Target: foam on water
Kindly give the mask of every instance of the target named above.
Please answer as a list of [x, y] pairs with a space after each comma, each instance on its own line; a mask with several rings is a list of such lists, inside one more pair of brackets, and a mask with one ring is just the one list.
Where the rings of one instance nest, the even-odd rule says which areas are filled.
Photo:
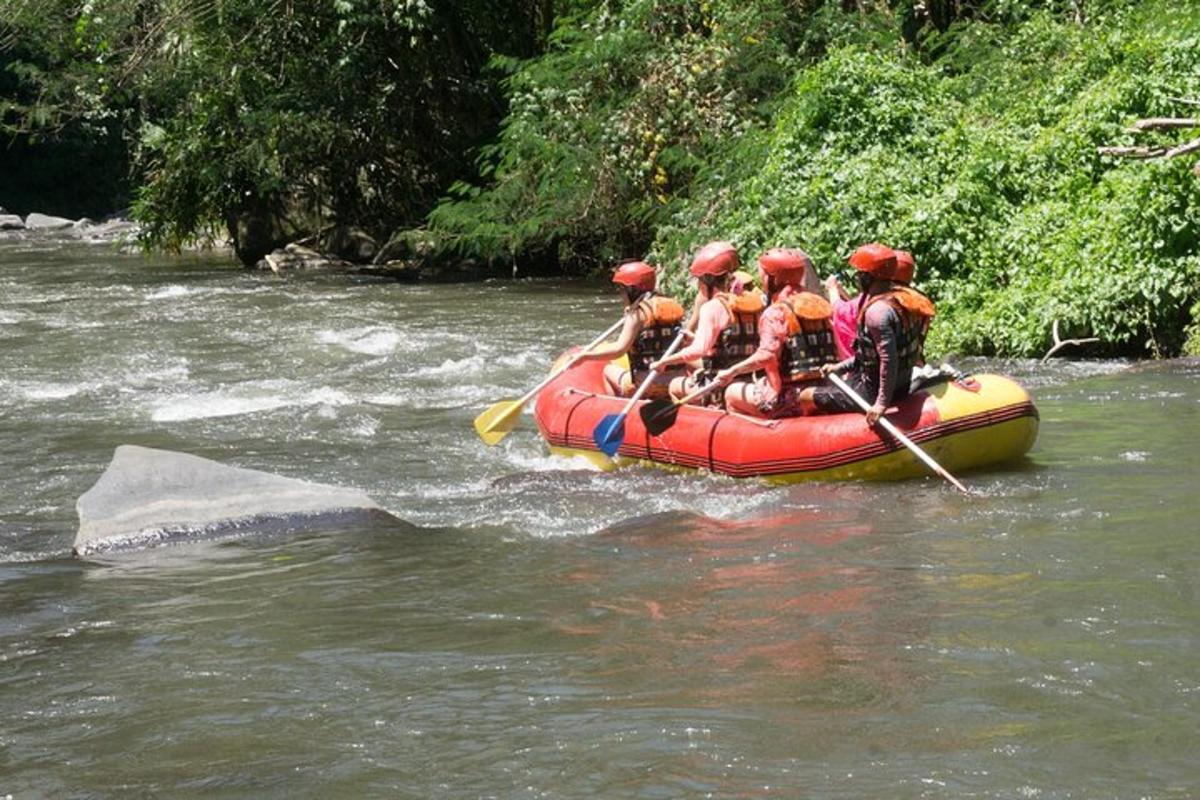
[[277, 395], [247, 396], [234, 396], [224, 393], [216, 392], [197, 395], [172, 397], [156, 405], [151, 413], [151, 419], [156, 422], [174, 422], [248, 414], [278, 409], [289, 405], [289, 401]]
[[175, 395], [153, 404], [150, 415], [154, 422], [174, 422], [244, 415], [266, 412], [292, 406], [317, 406], [334, 408], [355, 403], [354, 399], [344, 391], [328, 387], [319, 387], [305, 392], [295, 391], [295, 386], [274, 387], [262, 386], [248, 386], [244, 391], [230, 391], [222, 390], [197, 394]]
[[[404, 340], [399, 331], [389, 327], [364, 327], [338, 331], [326, 330], [318, 332], [317, 339], [320, 343], [335, 345], [351, 352], [368, 355], [383, 356], [397, 352]], [[421, 342], [411, 338], [404, 349], [408, 351], [424, 346]]]
[[194, 294], [199, 290], [195, 287], [190, 287], [179, 285], [171, 285], [155, 291], [147, 295], [147, 300], [152, 300], [171, 299], [186, 296], [190, 294]]
[[88, 389], [90, 385], [83, 383], [67, 383], [24, 381], [8, 381], [0, 380], [0, 386], [3, 395], [10, 395], [20, 400], [37, 402], [44, 401], [60, 400], [72, 397]]

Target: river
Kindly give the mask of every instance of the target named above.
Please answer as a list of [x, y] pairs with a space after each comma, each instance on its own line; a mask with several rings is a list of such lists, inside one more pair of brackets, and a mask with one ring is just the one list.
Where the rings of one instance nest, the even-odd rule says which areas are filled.
[[[0, 245], [0, 797], [781, 798], [1188, 798], [1200, 791], [1200, 555], [1197, 544], [1200, 363], [963, 362], [1012, 375], [1031, 389], [1043, 417], [1039, 441], [1023, 463], [962, 476], [981, 495], [967, 499], [937, 480], [780, 486], [638, 468], [605, 475], [548, 455], [529, 418], [495, 449], [480, 444], [470, 422], [488, 403], [521, 395], [565, 346], [588, 340], [615, 317], [618, 300], [595, 285], [549, 281], [413, 287], [365, 277], [249, 273], [217, 258], [146, 259], [34, 240]], [[239, 466], [362, 489], [405, 521], [188, 543], [82, 561], [71, 558], [76, 498], [93, 484], [122, 443], [181, 450]]]

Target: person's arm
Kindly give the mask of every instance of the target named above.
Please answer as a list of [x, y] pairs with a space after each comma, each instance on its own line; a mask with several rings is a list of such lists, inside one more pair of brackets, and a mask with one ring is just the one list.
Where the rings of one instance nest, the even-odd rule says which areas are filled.
[[900, 321], [895, 311], [886, 303], [881, 302], [873, 305], [867, 312], [866, 325], [879, 357], [879, 389], [873, 406], [867, 414], [867, 424], [874, 424], [886, 409], [893, 394], [897, 379], [899, 362], [896, 333], [900, 325]]
[[642, 323], [638, 309], [635, 305], [626, 311], [624, 324], [618, 337], [614, 342], [602, 344], [594, 348], [586, 354], [579, 356], [579, 361], [606, 360], [611, 360], [629, 352], [636, 338], [641, 333]]
[[705, 357], [711, 353], [721, 332], [728, 322], [728, 312], [719, 301], [707, 301], [700, 309], [696, 335], [690, 344], [668, 357], [651, 364], [651, 369], [659, 371], [667, 367]]
[[728, 383], [740, 375], [768, 368], [773, 363], [777, 363], [782, 349], [786, 343], [787, 335], [786, 319], [773, 309], [767, 309], [760, 318], [760, 333], [759, 346], [750, 356], [718, 373], [714, 380], [719, 383]]
[[855, 366], [856, 359], [854, 355], [840, 362], [826, 364], [819, 368], [822, 376], [824, 376], [832, 373], [841, 374]]
[[[831, 305], [836, 306], [839, 301], [845, 301], [849, 299], [847, 294], [835, 275], [831, 275], [824, 281], [824, 293]], [[818, 289], [815, 293], [819, 295], [823, 293]]]

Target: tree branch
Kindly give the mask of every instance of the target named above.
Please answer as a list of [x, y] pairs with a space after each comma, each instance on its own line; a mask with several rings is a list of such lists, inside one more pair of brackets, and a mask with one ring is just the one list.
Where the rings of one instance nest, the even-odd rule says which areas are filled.
[[1165, 152], [1163, 158], [1170, 158], [1186, 154], [1200, 150], [1200, 138], [1188, 142], [1177, 146]]
[[1075, 339], [1061, 340], [1059, 332], [1059, 323], [1057, 319], [1053, 322], [1052, 334], [1053, 334], [1054, 345], [1042, 358], [1041, 363], [1046, 363], [1054, 353], [1066, 346], [1077, 345], [1089, 343], [1100, 342], [1099, 338], [1094, 337]]
[[1147, 130], [1151, 130], [1185, 128], [1200, 127], [1200, 119], [1194, 118], [1147, 118], [1138, 121], [1128, 129], [1131, 132], [1137, 132]]
[[1132, 158], [1146, 159], [1150, 159], [1163, 157], [1166, 153], [1167, 149], [1163, 147], [1139, 146], [1106, 146], [1097, 148], [1100, 155], [1107, 155]]

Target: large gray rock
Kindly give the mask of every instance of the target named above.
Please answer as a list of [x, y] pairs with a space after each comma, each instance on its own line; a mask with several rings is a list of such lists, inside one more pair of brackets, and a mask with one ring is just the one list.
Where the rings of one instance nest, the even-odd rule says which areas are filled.
[[279, 476], [255, 470], [232, 467], [193, 455], [124, 444], [116, 449], [112, 461], [95, 485], [78, 499], [76, 506], [80, 522], [73, 549], [77, 555], [108, 549], [148, 546], [184, 536], [208, 535], [262, 521], [284, 519], [321, 523], [323, 519], [349, 513], [386, 514], [379, 505], [360, 491]]
[[36, 213], [31, 213], [26, 218], [24, 223], [26, 228], [32, 230], [56, 230], [74, 227], [75, 221], [70, 219]]
[[300, 270], [333, 269], [345, 269], [351, 266], [350, 263], [309, 248], [294, 243], [268, 254], [258, 262], [257, 267], [264, 270], [269, 269], [276, 273]]
[[15, 215], [0, 213], [0, 230], [20, 230], [26, 228], [20, 216]]

